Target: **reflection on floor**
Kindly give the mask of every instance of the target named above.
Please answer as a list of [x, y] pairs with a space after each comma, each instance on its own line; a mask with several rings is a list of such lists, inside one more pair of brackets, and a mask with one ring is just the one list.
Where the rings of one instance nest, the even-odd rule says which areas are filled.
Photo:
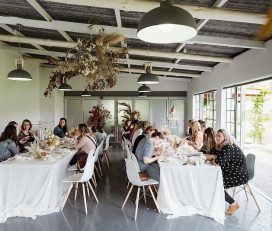
[[5, 224], [0, 224], [0, 231], [55, 231], [59, 230], [66, 231], [85, 231], [89, 230], [96, 231], [118, 231], [122, 230], [143, 231], [174, 231], [178, 230], [201, 231], [241, 230], [245, 231], [252, 230], [264, 231], [272, 230], [272, 204], [261, 197], [257, 195], [257, 199], [262, 210], [260, 214], [252, 200], [247, 202], [243, 191], [235, 197], [241, 206], [235, 215], [226, 217], [224, 226], [208, 218], [196, 215], [189, 217], [183, 217], [167, 220], [165, 215], [154, 212], [154, 207], [152, 200], [148, 200], [147, 206], [141, 199], [139, 207], [138, 217], [136, 222], [133, 220], [135, 208], [134, 201], [130, 199], [123, 212], [121, 206], [127, 191], [122, 174], [123, 163], [121, 160], [124, 155], [123, 151], [113, 148], [110, 155], [111, 163], [110, 169], [106, 171], [103, 179], [96, 190], [100, 202], [98, 205], [92, 197], [88, 200], [88, 215], [85, 215], [83, 202], [81, 194], [79, 195], [76, 203], [74, 202], [72, 193], [63, 211], [44, 216], [40, 216], [35, 220], [28, 218], [9, 218]]

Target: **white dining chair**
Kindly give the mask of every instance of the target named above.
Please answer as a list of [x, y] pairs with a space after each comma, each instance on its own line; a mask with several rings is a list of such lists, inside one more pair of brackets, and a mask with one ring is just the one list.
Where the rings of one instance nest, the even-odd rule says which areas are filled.
[[112, 134], [108, 134], [106, 138], [105, 149], [104, 147], [103, 153], [103, 157], [104, 157], [107, 164], [108, 169], [109, 167], [109, 157], [108, 159], [109, 151], [109, 145], [110, 137], [114, 137], [113, 136]]
[[141, 181], [138, 170], [137, 169], [133, 160], [131, 159], [125, 159], [126, 165], [126, 169], [127, 175], [129, 180], [132, 185], [129, 190], [125, 199], [124, 204], [123, 202], [122, 209], [123, 209], [129, 197], [134, 186], [138, 187], [137, 188], [136, 205], [134, 220], [138, 219], [137, 218], [138, 207], [140, 191], [142, 186], [147, 186], [150, 192], [155, 204], [157, 209], [159, 213], [161, 213], [155, 197], [151, 188], [151, 186], [160, 184], [159, 183], [159, 182], [155, 180], [150, 178], [150, 179], [143, 181]]
[[61, 208], [62, 211], [64, 207], [71, 191], [74, 185], [76, 185], [75, 200], [76, 198], [77, 186], [80, 182], [82, 184], [83, 198], [84, 200], [85, 212], [87, 215], [87, 207], [86, 198], [85, 187], [85, 183], [88, 184], [89, 188], [90, 188], [97, 203], [99, 203], [99, 202], [92, 186], [89, 180], [92, 178], [94, 171], [94, 163], [95, 157], [92, 155], [88, 155], [88, 156], [84, 170], [84, 172], [82, 173], [76, 173], [70, 176], [63, 180], [63, 182], [70, 183], [70, 186], [66, 195], [65, 199]]

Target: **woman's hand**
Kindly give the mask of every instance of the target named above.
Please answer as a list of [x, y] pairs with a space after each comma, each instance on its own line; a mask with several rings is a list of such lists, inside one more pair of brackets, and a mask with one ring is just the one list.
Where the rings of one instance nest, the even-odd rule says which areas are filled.
[[206, 160], [211, 161], [215, 160], [217, 157], [216, 155], [210, 154], [206, 154], [205, 157], [206, 155]]

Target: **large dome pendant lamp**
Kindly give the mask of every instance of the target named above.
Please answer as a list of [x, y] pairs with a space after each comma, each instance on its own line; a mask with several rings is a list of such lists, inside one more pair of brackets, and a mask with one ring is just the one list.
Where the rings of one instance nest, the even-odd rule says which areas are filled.
[[138, 38], [146, 42], [153, 43], [163, 44], [172, 43], [178, 43], [189, 40], [196, 36], [197, 32], [196, 23], [193, 17], [190, 13], [183, 9], [179, 7], [173, 6], [172, 0], [161, 0], [159, 7], [153, 9], [145, 14], [138, 25], [137, 34]]

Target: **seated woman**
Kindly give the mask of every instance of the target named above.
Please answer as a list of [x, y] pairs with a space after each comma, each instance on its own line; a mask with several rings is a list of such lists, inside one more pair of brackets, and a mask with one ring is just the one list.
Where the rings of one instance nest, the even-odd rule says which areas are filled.
[[20, 153], [19, 151], [19, 147], [16, 145], [17, 141], [17, 134], [16, 127], [13, 125], [7, 125], [5, 129], [0, 138], [0, 162], [3, 161], [4, 161], [13, 156]]
[[204, 142], [203, 140], [203, 145], [200, 151], [204, 153], [204, 154], [207, 153], [211, 153], [211, 149], [216, 146], [215, 140], [216, 134], [216, 132], [214, 128], [210, 127], [209, 126], [206, 130], [205, 128], [204, 134], [204, 138], [203, 136]]
[[131, 122], [132, 121], [128, 120], [126, 121], [125, 122], [125, 123], [122, 129], [121, 130], [122, 137], [123, 141], [125, 139], [129, 140], [130, 136], [130, 132]]
[[61, 118], [58, 125], [54, 128], [53, 134], [61, 138], [65, 137], [65, 136], [67, 133], [68, 132], [67, 127], [67, 119], [65, 118]]
[[103, 129], [102, 127], [98, 126], [96, 131], [94, 135], [97, 145], [99, 145], [105, 138], [106, 140], [107, 135]]
[[28, 150], [25, 149], [25, 146], [30, 145], [28, 144], [35, 141], [35, 140], [34, 136], [31, 131], [32, 127], [32, 124], [30, 120], [26, 119], [22, 122], [21, 129], [21, 130], [18, 136], [18, 139], [20, 152], [24, 152]]
[[94, 153], [96, 148], [96, 143], [94, 139], [92, 138], [91, 133], [86, 124], [79, 124], [76, 130], [77, 140], [75, 147], [77, 150], [76, 154], [73, 157], [70, 162], [70, 165], [74, 165], [80, 157], [87, 154], [87, 155], [92, 152]]
[[203, 145], [203, 133], [201, 129], [200, 125], [198, 121], [194, 121], [192, 124], [192, 134], [191, 141], [187, 141], [189, 145], [190, 145], [195, 149], [198, 151], [200, 150]]
[[194, 120], [195, 119], [190, 119], [189, 121], [188, 119], [187, 127], [187, 131], [186, 129], [185, 135], [187, 140], [191, 140], [192, 134], [192, 127]]
[[[216, 145], [211, 151], [212, 154], [207, 154], [206, 157], [207, 160], [213, 161], [221, 167], [223, 176], [224, 186], [225, 189], [238, 186], [247, 183], [249, 179], [249, 175], [247, 169], [245, 156], [240, 148], [234, 144], [226, 130], [220, 128], [217, 132], [215, 142], [216, 140]], [[239, 207], [238, 203], [234, 201], [234, 200], [225, 190], [225, 199], [230, 205], [225, 214], [232, 215]]]

